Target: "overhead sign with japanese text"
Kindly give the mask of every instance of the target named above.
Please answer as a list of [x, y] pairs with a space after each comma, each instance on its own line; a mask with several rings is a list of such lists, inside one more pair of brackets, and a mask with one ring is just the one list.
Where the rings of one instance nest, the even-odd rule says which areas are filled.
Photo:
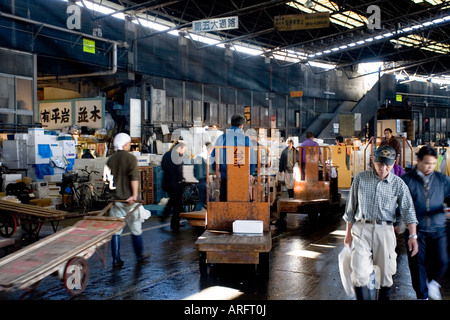
[[225, 30], [234, 29], [238, 29], [239, 25], [238, 16], [234, 16], [230, 17], [226, 17], [214, 19], [197, 20], [192, 22], [192, 27], [191, 32], [207, 32]]
[[89, 128], [100, 129], [103, 127], [104, 111], [104, 106], [103, 99], [94, 99], [92, 100], [79, 100], [75, 101], [75, 116], [74, 123], [80, 127], [85, 126]]
[[57, 102], [39, 102], [40, 121], [43, 128], [56, 129], [61, 129], [68, 126], [71, 126], [73, 122], [72, 115], [73, 110], [71, 101], [61, 101]]
[[166, 90], [156, 89], [152, 87], [151, 90], [151, 121], [152, 123], [163, 122], [166, 118]]
[[276, 16], [274, 20], [274, 24], [276, 29], [280, 31], [291, 31], [296, 30], [309, 29], [324, 28], [329, 27], [330, 19], [329, 13], [311, 13], [309, 14], [287, 15], [280, 16]]
[[71, 126], [76, 125], [79, 127], [87, 127], [93, 129], [98, 129], [103, 128], [105, 108], [105, 102], [103, 98], [94, 98], [92, 99], [76, 99], [56, 101], [43, 101], [39, 102], [40, 121], [43, 128], [50, 129], [60, 129]]

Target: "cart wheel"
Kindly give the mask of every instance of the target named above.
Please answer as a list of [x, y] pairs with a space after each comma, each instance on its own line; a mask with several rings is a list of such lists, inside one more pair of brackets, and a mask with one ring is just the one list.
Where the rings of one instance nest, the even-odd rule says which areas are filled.
[[21, 219], [21, 226], [24, 231], [34, 238], [38, 238], [39, 233], [42, 226], [42, 222], [41, 221], [25, 220]]
[[87, 284], [90, 272], [89, 270], [89, 266], [87, 262], [84, 258], [79, 257], [75, 257], [68, 262], [65, 268], [64, 273], [64, 284], [67, 291], [71, 296], [79, 295], [85, 288]]
[[81, 212], [85, 213], [89, 212], [92, 208], [93, 204], [93, 196], [91, 188], [89, 185], [84, 184], [80, 186], [78, 190], [79, 192], [80, 197], [79, 202], [79, 206], [83, 211]]
[[15, 232], [17, 228], [17, 221], [14, 215], [10, 214], [4, 214], [0, 216], [0, 234], [5, 237], [11, 237]]

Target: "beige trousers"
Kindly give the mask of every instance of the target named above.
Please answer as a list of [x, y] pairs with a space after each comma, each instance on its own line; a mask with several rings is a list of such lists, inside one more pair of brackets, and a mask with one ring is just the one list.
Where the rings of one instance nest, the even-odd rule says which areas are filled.
[[352, 274], [351, 275], [353, 285], [357, 287], [366, 286], [369, 284], [369, 277], [376, 266], [380, 269], [380, 279], [375, 279], [381, 286], [388, 287], [392, 286], [393, 282], [392, 277], [396, 272], [397, 266], [396, 259], [397, 255], [395, 251], [396, 245], [396, 238], [393, 226], [384, 224], [370, 224], [361, 222], [357, 222], [352, 226], [353, 245], [351, 261]]
[[285, 184], [287, 189], [294, 189], [294, 183], [295, 185], [294, 177], [294, 173], [292, 172], [285, 171], [284, 173]]

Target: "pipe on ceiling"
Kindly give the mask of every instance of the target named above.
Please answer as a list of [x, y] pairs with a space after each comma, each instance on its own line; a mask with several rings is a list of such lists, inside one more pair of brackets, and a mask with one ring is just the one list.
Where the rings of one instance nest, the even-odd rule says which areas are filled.
[[117, 71], [117, 49], [119, 44], [122, 47], [127, 47], [127, 44], [120, 41], [116, 41], [102, 38], [76, 31], [66, 29], [56, 26], [25, 18], [14, 15], [8, 14], [0, 11], [0, 15], [8, 18], [32, 24], [34, 24], [64, 32], [70, 33], [89, 38], [109, 43], [111, 43], [113, 47], [112, 50], [112, 66], [110, 70], [94, 72], [90, 73], [53, 76], [38, 77], [38, 80], [49, 80], [64, 79], [85, 77], [96, 76], [107, 76], [115, 74]]

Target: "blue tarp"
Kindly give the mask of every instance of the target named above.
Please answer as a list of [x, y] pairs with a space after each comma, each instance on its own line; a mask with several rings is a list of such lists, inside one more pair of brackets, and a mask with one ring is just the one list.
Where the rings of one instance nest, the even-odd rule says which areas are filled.
[[50, 166], [50, 164], [34, 164], [33, 166], [35, 167], [36, 177], [39, 179], [43, 179], [44, 175], [54, 175], [54, 171], [53, 167]]
[[43, 158], [50, 158], [54, 155], [53, 154], [51, 150], [50, 145], [46, 144], [38, 144], [38, 155], [42, 157]]

